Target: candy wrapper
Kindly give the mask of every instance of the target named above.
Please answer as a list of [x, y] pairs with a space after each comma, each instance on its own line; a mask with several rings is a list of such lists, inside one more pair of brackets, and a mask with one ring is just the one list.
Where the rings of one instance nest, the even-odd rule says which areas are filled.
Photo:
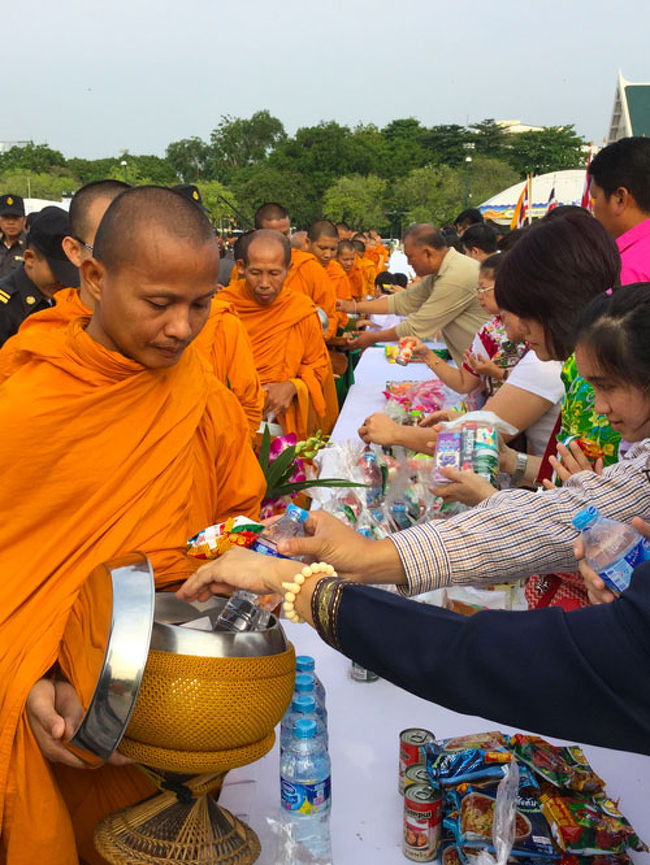
[[543, 812], [551, 828], [554, 840], [562, 850], [568, 853], [582, 855], [617, 854], [624, 853], [629, 849], [648, 852], [648, 848], [639, 838], [630, 824], [622, 815], [614, 802], [601, 793], [589, 798], [583, 794], [562, 792], [548, 784], [540, 796]]
[[510, 739], [510, 747], [517, 757], [543, 779], [558, 787], [567, 788], [579, 792], [590, 793], [603, 792], [605, 782], [593, 771], [581, 749], [577, 746], [563, 747], [554, 746], [539, 737], [516, 734]]
[[[505, 776], [511, 763], [516, 762], [516, 756], [508, 749], [505, 737], [499, 732], [494, 732], [454, 738], [435, 742], [425, 746], [424, 751], [427, 769], [431, 783], [435, 789], [453, 787], [469, 782], [474, 784], [485, 781], [498, 782]], [[520, 770], [520, 786], [525, 787], [539, 787], [528, 768], [523, 765]]]
[[187, 541], [186, 547], [188, 554], [200, 559], [215, 559], [234, 546], [250, 547], [263, 529], [263, 525], [243, 516], [238, 516], [229, 519], [222, 523], [212, 525], [201, 531]]

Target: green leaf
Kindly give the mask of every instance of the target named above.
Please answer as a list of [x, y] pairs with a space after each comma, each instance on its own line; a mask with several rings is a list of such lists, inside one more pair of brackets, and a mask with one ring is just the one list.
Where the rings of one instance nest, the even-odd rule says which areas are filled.
[[269, 468], [267, 476], [267, 483], [268, 487], [276, 487], [290, 467], [293, 469], [293, 465], [295, 458], [295, 446], [292, 445], [283, 450], [274, 461]]
[[312, 488], [317, 487], [334, 488], [338, 487], [342, 488], [347, 487], [367, 487], [368, 485], [341, 479], [317, 479], [279, 484], [271, 489], [270, 485], [265, 494], [266, 499], [277, 498]]
[[271, 436], [268, 424], [265, 425], [260, 448], [259, 461], [266, 478], [269, 467], [269, 460]]

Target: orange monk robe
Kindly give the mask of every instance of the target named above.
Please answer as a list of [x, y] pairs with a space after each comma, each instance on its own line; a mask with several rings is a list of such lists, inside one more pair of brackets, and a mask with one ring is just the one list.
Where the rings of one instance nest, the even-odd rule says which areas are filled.
[[295, 433], [300, 440], [321, 429], [325, 434], [330, 432], [337, 417], [338, 407], [331, 363], [324, 341], [321, 324], [313, 303], [303, 295], [284, 287], [272, 304], [263, 307], [255, 299], [243, 278], [222, 291], [219, 297], [233, 305], [245, 326], [251, 339], [257, 369], [263, 388], [266, 383], [291, 381], [296, 388], [296, 397], [285, 413], [277, 418], [284, 433]]
[[[340, 264], [336, 259], [331, 259], [324, 269], [335, 289], [337, 299], [347, 300], [351, 300], [353, 296], [350, 282], [346, 273]], [[338, 318], [338, 328], [344, 328], [348, 321], [348, 316], [344, 313], [339, 311], [337, 314]]]
[[347, 272], [348, 279], [350, 284], [352, 298], [358, 301], [364, 297], [365, 272], [359, 263], [360, 260], [358, 256], [355, 256], [355, 261]]
[[222, 300], [220, 293], [212, 300], [210, 315], [204, 327], [196, 339], [196, 344], [206, 355], [218, 379], [232, 391], [240, 402], [248, 421], [253, 438], [261, 424], [264, 396], [254, 360], [252, 345], [246, 329], [232, 306]]
[[[196, 340], [197, 344], [208, 358], [218, 379], [233, 391], [243, 408], [251, 430], [251, 436], [255, 435], [261, 420], [264, 398], [252, 355], [252, 348], [247, 332], [231, 307], [219, 300], [219, 295], [213, 299], [209, 318]], [[20, 351], [25, 338], [24, 334], [34, 328], [47, 330], [66, 326], [74, 319], [80, 316], [91, 316], [91, 311], [82, 303], [78, 290], [66, 287], [55, 294], [55, 305], [28, 317], [14, 336], [7, 340], [0, 350], [0, 382], [13, 373], [22, 363]]]
[[320, 263], [313, 254], [301, 250], [291, 249], [291, 266], [285, 282], [285, 287], [305, 294], [319, 307], [324, 311], [328, 318], [328, 327], [324, 338], [327, 340], [336, 335], [338, 316], [336, 309], [336, 292]]
[[377, 271], [373, 262], [363, 256], [356, 255], [355, 258], [355, 264], [357, 262], [363, 274], [363, 297], [373, 297], [375, 290], [375, 279], [377, 275]]
[[[24, 706], [31, 687], [57, 662], [66, 621], [81, 584], [96, 565], [126, 552], [140, 550], [151, 559], [158, 588], [189, 577], [198, 564], [184, 552], [187, 539], [207, 525], [236, 514], [257, 516], [265, 482], [251, 447], [243, 447], [249, 430], [239, 402], [217, 379], [198, 349], [190, 345], [174, 367], [153, 371], [99, 345], [84, 330], [85, 319], [76, 319], [67, 328], [31, 329], [24, 334], [22, 366], [0, 386], [0, 435], [5, 445], [0, 453], [0, 511], [0, 547], [3, 552], [3, 600], [0, 626], [0, 860], [13, 865], [71, 865], [76, 862], [75, 832], [80, 856], [92, 865], [104, 861], [92, 850], [92, 831], [101, 816], [153, 792], [136, 767], [104, 767], [95, 771], [75, 771], [49, 763], [42, 756], [25, 715]], [[84, 657], [86, 646], [70, 646], [69, 665]], [[75, 678], [74, 668], [65, 665], [66, 673]], [[78, 820], [74, 827], [69, 808]]]

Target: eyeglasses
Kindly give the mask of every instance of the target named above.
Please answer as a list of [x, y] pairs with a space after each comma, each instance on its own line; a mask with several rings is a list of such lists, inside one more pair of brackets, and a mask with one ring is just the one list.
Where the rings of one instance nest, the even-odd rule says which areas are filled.
[[80, 244], [84, 247], [89, 250], [92, 255], [94, 252], [94, 247], [78, 237], [73, 238]]
[[489, 286], [491, 287], [478, 287], [476, 290], [477, 295], [482, 295], [488, 293], [486, 292], [494, 291], [494, 286]]

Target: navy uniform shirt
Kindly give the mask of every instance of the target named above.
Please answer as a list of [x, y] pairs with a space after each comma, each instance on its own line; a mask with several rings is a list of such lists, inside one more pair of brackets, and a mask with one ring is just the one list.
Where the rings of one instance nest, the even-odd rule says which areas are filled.
[[42, 294], [34, 283], [28, 277], [22, 267], [0, 281], [0, 347], [11, 336], [15, 334], [23, 321], [33, 313], [53, 305], [53, 301]]
[[23, 263], [23, 256], [26, 243], [26, 233], [22, 232], [11, 246], [7, 246], [5, 240], [4, 235], [0, 235], [0, 279], [4, 279], [8, 275], [21, 267]]

